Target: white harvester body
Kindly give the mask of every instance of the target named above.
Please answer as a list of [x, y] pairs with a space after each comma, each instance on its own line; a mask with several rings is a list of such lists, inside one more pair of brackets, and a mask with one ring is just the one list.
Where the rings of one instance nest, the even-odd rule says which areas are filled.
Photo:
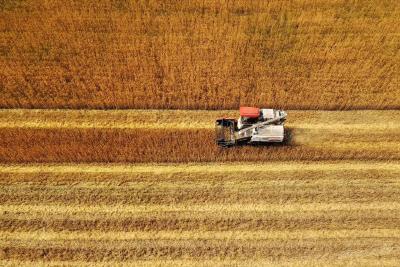
[[266, 126], [257, 130], [254, 130], [252, 136], [250, 140], [251, 144], [253, 142], [283, 142], [284, 136], [284, 129], [283, 125], [269, 125], [268, 127]]
[[240, 116], [238, 120], [225, 118], [216, 120], [216, 126], [217, 144], [224, 146], [230, 146], [238, 144], [247, 144], [274, 143], [283, 142], [285, 137], [284, 124], [287, 115], [285, 111], [273, 109], [263, 109], [248, 107], [240, 107]]

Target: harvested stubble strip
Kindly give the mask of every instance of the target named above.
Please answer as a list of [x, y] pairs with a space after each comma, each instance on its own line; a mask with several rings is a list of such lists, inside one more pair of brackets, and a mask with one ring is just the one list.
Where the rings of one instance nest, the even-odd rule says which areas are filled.
[[[293, 262], [297, 263], [317, 258], [328, 262], [342, 260], [344, 255], [358, 255], [357, 259], [374, 263], [379, 258], [385, 258], [390, 264], [392, 259], [399, 256], [399, 238], [400, 208], [397, 179], [400, 169], [398, 162], [329, 161], [323, 162], [212, 163], [204, 164], [92, 164], [0, 164], [0, 175], [3, 197], [0, 207], [0, 259], [10, 263], [21, 261], [31, 261], [39, 264], [65, 261], [64, 263], [88, 261], [120, 263], [128, 261], [143, 260], [155, 264], [164, 260], [188, 261], [193, 260], [209, 261], [210, 265], [220, 261], [242, 261], [247, 258], [256, 261]], [[69, 196], [74, 198], [97, 197], [86, 203], [70, 202], [64, 198]], [[285, 192], [297, 189], [298, 199], [293, 202], [285, 198]], [[37, 183], [43, 173], [45, 182], [53, 175], [60, 184], [49, 183]], [[219, 190], [222, 197], [230, 200], [221, 202], [211, 196]], [[205, 198], [198, 194], [190, 194], [192, 189], [211, 193]], [[310, 189], [320, 194], [305, 201]], [[238, 189], [242, 192], [231, 198], [225, 194]], [[188, 202], [181, 196], [197, 197], [197, 202]], [[244, 201], [251, 194], [254, 198], [249, 202]], [[128, 201], [141, 198], [144, 203]], [[281, 192], [281, 198], [274, 196], [276, 192]], [[143, 197], [142, 193], [148, 194], [149, 198]], [[118, 175], [115, 182], [112, 175]], [[102, 196], [110, 198], [105, 202]], [[225, 181], [220, 174], [226, 175]], [[121, 196], [128, 202], [121, 201]]]
[[8, 243], [2, 240], [24, 241], [28, 243], [34, 240], [37, 242], [44, 241], [57, 241], [61, 240], [70, 241], [76, 240], [87, 241], [106, 241], [143, 240], [194, 240], [198, 239], [205, 240], [244, 240], [252, 240], [257, 241], [264, 240], [285, 240], [290, 241], [302, 239], [330, 239], [334, 238], [339, 239], [372, 238], [400, 238], [400, 230], [396, 229], [358, 229], [350, 230], [346, 229], [332, 230], [302, 230], [286, 230], [260, 231], [254, 230], [230, 231], [197, 231], [199, 230], [177, 231], [110, 231], [106, 232], [97, 230], [89, 231], [49, 231], [45, 232], [41, 231], [18, 231], [14, 232], [8, 231], [1, 231], [0, 233], [3, 238], [0, 242], [0, 244]]
[[[396, 118], [400, 117], [400, 112], [390, 111], [340, 112], [295, 112], [291, 112], [288, 121], [288, 130], [291, 134], [286, 144], [257, 147], [237, 147], [229, 149], [222, 149], [215, 145], [212, 125], [217, 113], [205, 111], [190, 112], [180, 111], [93, 111], [89, 112], [77, 111], [12, 111], [2, 110], [0, 114], [0, 162], [7, 162], [168, 162], [189, 162], [285, 160], [374, 159], [400, 159], [400, 124]], [[232, 110], [221, 113], [232, 115]], [[371, 120], [376, 121], [373, 125]]]
[[[291, 211], [282, 210], [254, 212], [237, 209], [221, 212], [217, 210], [203, 211], [177, 211], [159, 212], [155, 211], [149, 212], [138, 212], [124, 213], [122, 204], [119, 213], [103, 213], [99, 211], [91, 211], [87, 208], [82, 211], [76, 211], [60, 205], [58, 212], [52, 211], [47, 206], [38, 206], [44, 210], [38, 213], [29, 210], [34, 210], [36, 206], [24, 206], [25, 210], [18, 209], [18, 207], [10, 207], [3, 209], [4, 214], [0, 220], [0, 231], [9, 231], [15, 233], [14, 237], [18, 237], [18, 232], [30, 231], [49, 232], [76, 231], [131, 232], [135, 231], [142, 232], [174, 231], [178, 232], [185, 231], [213, 231], [217, 232], [234, 231], [238, 234], [242, 231], [288, 231], [359, 230], [368, 231], [372, 229], [392, 229], [395, 234], [400, 222], [400, 213], [398, 207], [393, 207], [386, 202], [378, 205], [376, 210], [361, 206], [358, 210], [356, 203], [352, 209], [346, 210], [344, 206], [342, 210], [329, 210], [329, 205], [321, 206], [319, 210], [304, 210], [301, 205], [286, 205]], [[104, 209], [111, 206], [103, 206]]]
[[[22, 243], [12, 240], [0, 243], [4, 247], [3, 259], [40, 260], [46, 255], [45, 260], [85, 260], [90, 261], [107, 260], [119, 260], [140, 259], [144, 260], [169, 259], [245, 259], [245, 258], [274, 260], [285, 259], [314, 258], [337, 258], [350, 251], [358, 251], [365, 258], [389, 255], [394, 256], [399, 256], [399, 238], [394, 237], [380, 238], [356, 238], [342, 239], [338, 238], [326, 239], [312, 239], [288, 240], [284, 242], [280, 240], [217, 240], [213, 239], [175, 240], [136, 240], [132, 242], [131, 240], [98, 242], [97, 240], [81, 241], [77, 242], [66, 240], [46, 241], [28, 240]], [[393, 253], [381, 249], [383, 247], [392, 247]]]
[[[154, 260], [150, 261], [146, 260], [132, 260], [116, 261], [108, 260], [92, 262], [82, 261], [51, 261], [45, 263], [46, 266], [51, 267], [68, 266], [91, 267], [107, 267], [111, 266], [130, 267], [133, 265], [139, 267], [148, 267], [161, 266], [172, 267], [191, 266], [196, 267], [213, 266], [217, 267], [236, 266], [258, 266], [262, 267], [269, 266], [282, 266], [293, 267], [316, 266], [336, 266], [340, 267], [345, 266], [352, 266], [356, 267], [361, 266], [396, 266], [399, 258], [386, 256], [384, 259], [360, 259], [358, 258], [351, 261], [347, 259], [299, 259], [293, 260], [289, 259], [275, 260], [258, 259], [258, 260], [241, 259], [225, 260], [219, 259], [205, 260], [201, 259], [183, 260]], [[8, 267], [22, 266], [25, 267], [37, 267], [38, 263], [34, 261], [25, 260], [16, 260], [4, 261], [0, 260], [1, 266]]]
[[[119, 186], [91, 184], [77, 181], [75, 184], [47, 186], [43, 185], [24, 185], [19, 183], [9, 186], [4, 186], [0, 196], [0, 203], [7, 205], [15, 205], [22, 204], [39, 205], [48, 203], [64, 205], [90, 205], [94, 203], [101, 205], [112, 205], [119, 204], [130, 205], [157, 204], [161, 203], [172, 205], [184, 204], [191, 205], [199, 203], [241, 204], [258, 203], [270, 204], [289, 203], [311, 203], [315, 202], [322, 203], [367, 203], [373, 201], [389, 202], [399, 200], [396, 196], [400, 194], [400, 185], [397, 179], [386, 179], [380, 182], [373, 183], [370, 179], [349, 181], [352, 177], [336, 181], [332, 179], [324, 180], [311, 180], [300, 182], [295, 180], [267, 183], [262, 180], [245, 182], [238, 179], [234, 182], [218, 183], [202, 182], [186, 182], [172, 181], [163, 183], [154, 176], [154, 182], [124, 184]], [[251, 176], [251, 173], [241, 174]]]
[[[58, 128], [62, 129], [75, 128], [98, 128], [121, 129], [136, 129], [140, 128], [151, 129], [213, 129], [214, 125], [215, 119], [221, 117], [231, 117], [235, 118], [239, 116], [238, 110], [222, 110], [218, 111], [208, 110], [94, 110], [68, 110], [46, 109], [0, 109], [0, 128]], [[387, 110], [339, 111], [317, 111], [309, 110], [305, 111], [295, 110], [290, 110], [286, 123], [290, 127], [294, 128], [333, 129], [337, 128], [356, 129], [399, 129], [400, 111], [394, 110]]]

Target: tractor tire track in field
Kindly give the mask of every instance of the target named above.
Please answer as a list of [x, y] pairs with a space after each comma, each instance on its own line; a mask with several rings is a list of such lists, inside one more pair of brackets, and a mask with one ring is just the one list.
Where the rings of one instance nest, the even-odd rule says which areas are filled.
[[313, 162], [300, 162], [173, 164], [52, 164], [0, 165], [0, 185], [2, 189], [0, 205], [0, 262], [7, 264], [35, 263], [62, 264], [90, 262], [97, 263], [132, 263], [182, 265], [197, 261], [214, 265], [239, 264], [250, 258], [255, 265], [284, 263], [303, 264], [343, 264], [344, 259], [355, 263], [391, 263], [400, 256], [400, 204], [398, 176], [400, 172], [400, 162], [369, 161]]
[[115, 111], [68, 111], [46, 110], [1, 110], [0, 115], [0, 161], [6, 163], [41, 162], [131, 162], [139, 163], [154, 162], [202, 162], [288, 160], [354, 160], [396, 160], [400, 159], [400, 111], [348, 111], [344, 112], [324, 111], [289, 111], [287, 126], [289, 136], [285, 144], [278, 144], [265, 146], [239, 147], [225, 149], [215, 146], [213, 125], [215, 118], [224, 115], [233, 116], [237, 113], [230, 111], [160, 111], [155, 110], [145, 111], [141, 110]]

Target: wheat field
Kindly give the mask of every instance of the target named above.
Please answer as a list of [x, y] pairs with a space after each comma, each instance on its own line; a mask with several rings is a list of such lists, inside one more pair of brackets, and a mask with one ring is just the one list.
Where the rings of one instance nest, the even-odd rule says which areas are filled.
[[0, 115], [0, 161], [12, 163], [33, 162], [134, 162], [138, 163], [155, 162], [203, 162], [289, 160], [340, 160], [344, 159], [373, 160], [400, 160], [400, 111], [291, 111], [287, 123], [288, 138], [284, 144], [258, 147], [238, 147], [230, 149], [223, 149], [215, 145], [214, 120], [221, 116], [236, 116], [237, 112], [231, 111], [168, 111], [164, 110], [104, 111], [75, 111], [17, 110], [1, 110]]
[[338, 162], [295, 162], [179, 164], [165, 165], [141, 164], [55, 164], [1, 165], [0, 172], [2, 191], [0, 195], [0, 262], [5, 265], [36, 264], [73, 265], [109, 265], [130, 264], [151, 266], [158, 265], [182, 266], [195, 265], [231, 266], [239, 264], [301, 266], [307, 264], [314, 266], [327, 265], [394, 265], [398, 260], [400, 249], [399, 241], [400, 205], [399, 162], [378, 162], [342, 161]]
[[295, 0], [291, 1], [235, 0], [146, 1], [134, 0], [39, 1], [33, 0], [1, 0], [0, 8], [0, 108], [125, 108], [236, 109], [239, 105], [262, 106], [291, 109], [398, 109], [400, 105], [399, 77], [400, 73], [400, 2], [395, 0]]
[[[395, 0], [189, 0], [185, 1], [163, 0], [0, 0], [0, 266], [399, 266], [400, 259], [400, 2]], [[215, 145], [214, 121], [220, 117], [238, 117], [238, 106], [286, 109], [288, 113], [284, 143], [264, 146], [240, 146], [227, 149]]]
[[288, 111], [287, 129], [291, 135], [284, 145], [228, 148], [223, 150], [214, 144], [214, 119], [221, 116], [236, 117], [237, 111], [142, 110], [43, 110], [9, 109], [0, 112], [0, 265], [95, 266], [125, 265], [146, 266], [228, 266], [255, 265], [310, 266], [333, 265], [393, 266], [399, 259], [400, 188], [398, 180], [400, 173], [400, 112], [392, 110], [368, 111]]

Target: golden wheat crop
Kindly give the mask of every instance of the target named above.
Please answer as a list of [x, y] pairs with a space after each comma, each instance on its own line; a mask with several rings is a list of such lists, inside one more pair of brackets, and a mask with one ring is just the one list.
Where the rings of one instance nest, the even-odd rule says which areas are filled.
[[130, 0], [44, 1], [26, 0], [22, 1], [4, 0], [0, 2], [0, 107], [7, 108], [20, 107], [33, 108], [166, 108], [219, 109], [236, 108], [240, 105], [283, 107], [289, 109], [380, 109], [400, 107], [399, 75], [400, 65], [399, 43], [400, 1], [362, 0], [353, 1], [341, 0], [252, 1], [238, 0], [148, 1]]
[[400, 187], [398, 180], [400, 173], [400, 162], [375, 162], [344, 161], [340, 162], [286, 162], [218, 164], [133, 165], [117, 164], [0, 165], [0, 264], [5, 265], [112, 265], [131, 264], [151, 266], [160, 264], [177, 266], [198, 265], [272, 265], [281, 264], [299, 266], [306, 264], [322, 265], [333, 264], [373, 265], [391, 264], [398, 260], [400, 211], [399, 197]]

